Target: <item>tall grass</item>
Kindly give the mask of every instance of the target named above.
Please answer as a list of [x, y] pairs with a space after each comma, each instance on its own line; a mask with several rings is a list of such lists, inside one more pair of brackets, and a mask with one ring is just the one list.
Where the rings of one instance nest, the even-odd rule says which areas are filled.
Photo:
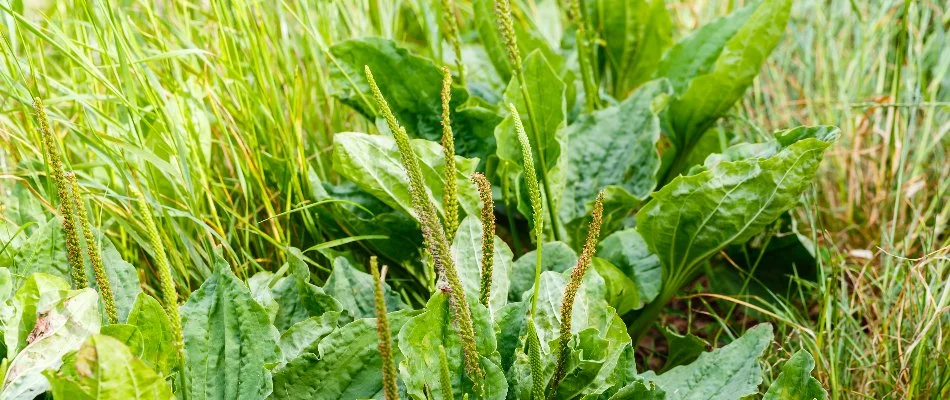
[[[314, 185], [337, 181], [328, 159], [334, 132], [373, 129], [330, 95], [326, 47], [346, 38], [369, 35], [389, 37], [445, 64], [454, 64], [454, 52], [440, 31], [439, 1], [415, 0], [173, 2], [137, 0], [74, 0], [39, 2], [0, 1], [0, 205], [14, 193], [49, 208], [43, 200], [56, 190], [42, 161], [41, 139], [30, 113], [34, 96], [43, 100], [65, 150], [64, 163], [77, 174], [90, 208], [91, 221], [115, 242], [123, 257], [140, 267], [147, 291], [157, 292], [158, 281], [145, 224], [136, 209], [135, 188], [145, 190], [178, 287], [184, 296], [209, 274], [214, 247], [220, 245], [240, 276], [280, 266], [286, 246], [305, 248], [336, 239], [308, 207], [315, 206]], [[798, 229], [818, 244], [819, 280], [807, 283], [808, 302], [763, 301], [764, 318], [780, 325], [775, 362], [802, 347], [817, 358], [817, 374], [834, 398], [950, 398], [950, 239], [946, 227], [950, 212], [950, 51], [950, 13], [940, 0], [797, 0], [786, 36], [741, 104], [721, 124], [721, 128], [753, 140], [762, 140], [774, 129], [801, 124], [834, 124], [842, 127], [842, 137], [796, 218]], [[666, 1], [682, 33], [747, 2], [703, 0]], [[549, 16], [551, 0], [525, 0], [526, 19], [554, 43], [566, 22]], [[477, 63], [478, 49], [464, 45], [472, 40], [471, 3], [456, 0], [465, 63]], [[469, 80], [489, 69], [468, 64]], [[325, 265], [314, 251], [308, 253], [315, 268]], [[727, 333], [733, 324], [718, 314]]]
[[[834, 124], [842, 127], [842, 138], [823, 165], [822, 171], [802, 210], [795, 215], [800, 229], [817, 243], [820, 257], [817, 283], [805, 283], [817, 298], [804, 305], [774, 302], [771, 311], [786, 321], [779, 358], [800, 347], [806, 348], [816, 357], [819, 377], [834, 399], [934, 399], [950, 397], [950, 236], [947, 231], [950, 208], [950, 64], [950, 11], [942, 1], [873, 0], [869, 1], [797, 1], [784, 43], [780, 44], [750, 92], [724, 125], [759, 139], [774, 129], [802, 124]], [[673, 7], [686, 25], [726, 11], [726, 4], [696, 1]], [[767, 260], [757, 268], [768, 268]]]

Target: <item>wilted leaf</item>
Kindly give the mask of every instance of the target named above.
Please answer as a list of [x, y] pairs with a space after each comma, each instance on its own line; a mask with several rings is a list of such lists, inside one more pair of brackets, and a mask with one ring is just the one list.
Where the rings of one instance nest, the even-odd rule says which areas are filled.
[[12, 400], [16, 399], [31, 400], [50, 388], [50, 384], [42, 372], [48, 369], [58, 369], [62, 363], [64, 355], [79, 348], [88, 336], [99, 333], [101, 321], [98, 309], [98, 296], [95, 290], [89, 288], [81, 290], [61, 292], [65, 295], [49, 308], [37, 314], [36, 323], [26, 340], [27, 346], [13, 358], [7, 371], [0, 398]]

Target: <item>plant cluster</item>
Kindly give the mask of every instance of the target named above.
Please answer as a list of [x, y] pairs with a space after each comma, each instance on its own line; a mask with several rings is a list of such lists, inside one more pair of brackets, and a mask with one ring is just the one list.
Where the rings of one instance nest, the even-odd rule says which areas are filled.
[[[340, 181], [314, 182], [315, 218], [352, 236], [380, 235], [394, 240], [366, 240], [367, 254], [328, 250], [321, 253], [333, 266], [319, 285], [303, 252], [288, 246], [283, 267], [240, 279], [220, 252], [215, 254], [212, 275], [193, 292], [177, 287], [156, 221], [166, 217], [143, 181], [130, 190], [161, 287], [158, 298], [142, 291], [135, 267], [121, 258], [110, 239], [91, 228], [75, 175], [65, 170], [56, 135], [39, 100], [34, 103], [47, 163], [59, 195], [56, 219], [35, 214], [30, 239], [15, 244], [10, 268], [0, 268], [4, 359], [0, 399], [30, 399], [48, 392], [55, 399], [258, 399], [269, 398], [360, 399], [737, 399], [759, 393], [763, 375], [758, 360], [773, 340], [771, 325], [759, 324], [726, 346], [709, 352], [694, 347], [659, 371], [638, 371], [634, 347], [655, 324], [665, 306], [727, 246], [741, 245], [765, 231], [797, 204], [838, 132], [829, 126], [801, 127], [778, 131], [766, 142], [722, 146], [714, 125], [743, 94], [783, 35], [792, 0], [758, 0], [704, 26], [673, 45], [665, 1], [568, 1], [569, 26], [561, 47], [555, 48], [528, 24], [516, 23], [520, 7], [505, 0], [473, 0], [472, 6], [478, 39], [493, 71], [467, 71], [454, 1], [440, 1], [455, 70], [413, 53], [390, 39], [352, 38], [326, 48], [334, 97], [374, 122], [378, 133], [348, 132], [334, 134], [332, 160]], [[780, 376], [764, 389], [765, 399], [824, 398], [825, 392], [810, 374], [815, 361], [803, 350], [785, 362]]]

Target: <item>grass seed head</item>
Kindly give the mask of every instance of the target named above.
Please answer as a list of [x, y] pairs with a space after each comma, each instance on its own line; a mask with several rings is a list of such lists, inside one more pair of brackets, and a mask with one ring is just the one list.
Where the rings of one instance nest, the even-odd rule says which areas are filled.
[[450, 247], [443, 227], [439, 222], [438, 215], [425, 187], [419, 162], [411, 146], [407, 133], [398, 123], [376, 82], [370, 69], [366, 65], [365, 70], [367, 80], [380, 109], [387, 121], [395, 139], [405, 169], [409, 179], [409, 187], [415, 212], [419, 221], [425, 245], [433, 260], [436, 271], [443, 275], [447, 283], [450, 307], [463, 350], [463, 355], [466, 372], [477, 388], [483, 387], [484, 376], [480, 366], [476, 345], [474, 327], [471, 311], [460, 279], [450, 252]]
[[77, 225], [73, 208], [75, 203], [71, 200], [70, 193], [71, 189], [65, 171], [58, 143], [50, 125], [44, 105], [39, 98], [34, 98], [34, 105], [35, 114], [40, 125], [40, 131], [46, 158], [55, 184], [60, 201], [59, 210], [62, 218], [67, 252], [67, 257], [70, 268], [72, 281], [74, 288], [80, 289], [88, 286]]
[[483, 174], [477, 172], [472, 175], [472, 181], [476, 184], [482, 204], [480, 216], [483, 230], [482, 235], [482, 260], [481, 265], [480, 302], [487, 307], [489, 304], [493, 274], [495, 224], [494, 209], [491, 186], [488, 180]]
[[385, 400], [398, 400], [398, 389], [396, 379], [397, 374], [392, 352], [392, 341], [390, 329], [387, 316], [387, 310], [385, 302], [383, 284], [378, 267], [377, 257], [373, 255], [370, 259], [370, 268], [374, 284], [374, 301], [377, 319], [377, 332], [379, 340], [378, 348], [382, 361], [382, 369], [384, 392]]
[[98, 243], [95, 236], [92, 231], [86, 215], [86, 209], [82, 200], [78, 183], [75, 172], [70, 171], [66, 175], [71, 187], [71, 200], [75, 207], [75, 211], [79, 219], [79, 223], [82, 227], [86, 244], [87, 254], [94, 272], [97, 288], [103, 301], [105, 310], [111, 324], [118, 323], [118, 317], [114, 293], [107, 275], [104, 268]]
[[522, 63], [516, 35], [512, 20], [510, 0], [494, 0], [494, 8], [498, 29], [505, 42], [507, 55], [514, 71], [520, 71]]
[[442, 137], [441, 141], [445, 160], [445, 168], [444, 172], [445, 186], [443, 192], [443, 203], [445, 210], [445, 218], [446, 234], [449, 239], [453, 238], [458, 227], [459, 222], [458, 211], [459, 206], [457, 193], [458, 191], [456, 179], [457, 169], [455, 161], [454, 135], [451, 125], [450, 111], [451, 89], [452, 79], [451, 74], [447, 67], [443, 67], [443, 83], [441, 95], [442, 105]]
[[598, 194], [594, 204], [588, 234], [581, 254], [573, 270], [568, 284], [565, 289], [560, 312], [561, 318], [559, 348], [549, 394], [553, 395], [561, 381], [564, 377], [569, 349], [568, 344], [571, 337], [572, 313], [574, 301], [595, 253], [597, 244], [599, 240], [600, 230], [602, 223], [604, 195], [603, 191]]

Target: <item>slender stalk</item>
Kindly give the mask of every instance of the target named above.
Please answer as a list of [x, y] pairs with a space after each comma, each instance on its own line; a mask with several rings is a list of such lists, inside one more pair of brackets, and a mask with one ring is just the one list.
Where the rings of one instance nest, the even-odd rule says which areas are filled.
[[514, 119], [515, 130], [519, 140], [523, 159], [523, 167], [528, 188], [534, 221], [534, 233], [537, 241], [535, 278], [531, 311], [531, 317], [535, 316], [539, 291], [540, 278], [542, 266], [543, 220], [543, 208], [541, 198], [541, 193], [535, 173], [535, 167], [531, 148], [522, 122], [516, 108], [513, 104], [509, 104], [509, 110]]
[[566, 365], [570, 350], [568, 345], [571, 337], [572, 321], [572, 312], [576, 296], [595, 253], [600, 234], [600, 230], [602, 223], [604, 192], [598, 194], [593, 207], [592, 216], [586, 241], [581, 254], [572, 272], [570, 280], [565, 289], [561, 309], [561, 320], [558, 352], [553, 376], [549, 390], [549, 395], [553, 397], [557, 392], [558, 387], [566, 372]]
[[456, 9], [454, 4], [454, 0], [441, 0], [442, 9], [447, 29], [446, 32], [446, 38], [452, 46], [455, 57], [456, 67], [458, 71], [460, 84], [465, 85], [465, 68], [462, 60], [462, 56], [459, 24], [456, 13]]
[[[541, 183], [544, 189], [549, 215], [552, 225], [552, 233], [554, 240], [560, 240], [560, 224], [551, 194], [549, 180], [547, 176], [545, 154], [541, 147], [539, 124], [533, 109], [523, 70], [521, 57], [511, 16], [510, 0], [495, 0], [495, 12], [499, 30], [506, 43], [506, 51], [512, 65], [512, 69], [519, 86], [523, 99], [534, 141], [538, 146], [538, 155], [541, 166], [540, 170]], [[519, 114], [515, 111], [511, 111], [512, 115]], [[517, 110], [511, 106], [509, 110]], [[540, 247], [541, 240], [537, 243]]]
[[379, 339], [378, 347], [382, 361], [382, 368], [384, 395], [386, 400], [399, 400], [396, 378], [396, 369], [393, 358], [392, 349], [392, 341], [390, 327], [388, 321], [382, 281], [376, 256], [370, 257], [370, 268], [374, 283], [374, 302], [376, 310], [377, 322], [377, 332]]
[[379, 89], [368, 66], [364, 66], [364, 70], [368, 82], [379, 107], [393, 134], [408, 176], [413, 205], [422, 233], [425, 245], [434, 262], [436, 271], [444, 276], [447, 282], [450, 304], [457, 332], [461, 341], [466, 372], [479, 392], [484, 389], [484, 375], [479, 364], [479, 357], [477, 352], [472, 314], [460, 279], [451, 256], [445, 232], [439, 222], [436, 210], [425, 187], [419, 162], [410, 144], [409, 138], [404, 128], [399, 125], [388, 104]]
[[532, 371], [532, 399], [544, 399], [544, 379], [540, 356], [540, 342], [533, 322], [536, 316], [542, 266], [543, 230], [543, 213], [540, 189], [537, 181], [531, 148], [520, 117], [514, 105], [509, 103], [509, 110], [514, 118], [515, 130], [519, 140], [523, 159], [523, 167], [528, 188], [534, 221], [534, 232], [537, 242], [535, 272], [532, 301], [528, 323], [528, 353]]
[[493, 275], [493, 265], [494, 247], [495, 227], [494, 206], [490, 184], [487, 178], [483, 174], [475, 172], [472, 177], [473, 182], [475, 183], [479, 193], [482, 204], [483, 203], [481, 211], [482, 235], [482, 252], [480, 294], [479, 301], [488, 308], [491, 294], [491, 286]]
[[49, 123], [45, 107], [39, 98], [34, 98], [34, 105], [35, 114], [40, 125], [40, 131], [47, 161], [60, 199], [59, 211], [62, 217], [67, 251], [67, 257], [70, 268], [73, 287], [79, 289], [87, 287], [88, 283], [85, 270], [79, 236], [73, 208], [74, 204], [69, 195], [70, 187], [63, 163], [58, 143]]
[[104, 268], [97, 240], [91, 229], [80, 193], [80, 189], [74, 172], [68, 172], [66, 175], [71, 187], [72, 200], [81, 225], [83, 230], [88, 258], [93, 269], [97, 288], [103, 301], [105, 310], [111, 324], [118, 324], [118, 318], [114, 293]]
[[441, 95], [442, 107], [442, 136], [441, 141], [445, 163], [444, 175], [445, 185], [443, 192], [443, 205], [445, 209], [445, 221], [446, 235], [450, 240], [454, 237], [459, 224], [458, 217], [458, 191], [456, 179], [457, 171], [455, 159], [454, 134], [451, 125], [450, 111], [451, 89], [452, 79], [451, 74], [447, 67], [443, 67], [443, 83]]
[[577, 25], [577, 31], [576, 36], [578, 59], [583, 87], [585, 92], [585, 108], [588, 113], [592, 112], [598, 108], [599, 104], [599, 94], [595, 82], [591, 58], [590, 45], [588, 41], [586, 23], [581, 6], [581, 0], [572, 0], [570, 6], [570, 12]]

